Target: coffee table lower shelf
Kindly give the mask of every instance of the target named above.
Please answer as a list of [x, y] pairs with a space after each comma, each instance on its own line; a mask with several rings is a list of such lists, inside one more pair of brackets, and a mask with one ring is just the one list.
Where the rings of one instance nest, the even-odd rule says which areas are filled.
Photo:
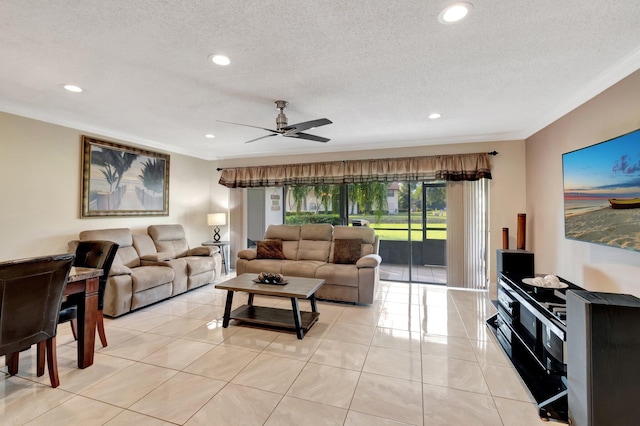
[[[292, 310], [283, 309], [250, 305], [243, 305], [231, 311], [230, 319], [234, 319], [248, 323], [270, 326], [275, 327], [279, 327], [296, 330], [293, 314]], [[302, 329], [306, 331], [318, 320], [319, 312], [310, 312], [300, 311]]]

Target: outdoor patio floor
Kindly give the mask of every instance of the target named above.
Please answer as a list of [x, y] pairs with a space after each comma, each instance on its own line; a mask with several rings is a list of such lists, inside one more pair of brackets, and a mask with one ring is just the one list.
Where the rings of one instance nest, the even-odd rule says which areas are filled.
[[[439, 284], [446, 285], [447, 283], [447, 276], [446, 267], [442, 266], [424, 266], [414, 265], [410, 268], [409, 265], [393, 264], [384, 263], [384, 258], [380, 268], [380, 280], [399, 281], [417, 283]], [[410, 269], [412, 269], [411, 272], [411, 278], [410, 275]]]

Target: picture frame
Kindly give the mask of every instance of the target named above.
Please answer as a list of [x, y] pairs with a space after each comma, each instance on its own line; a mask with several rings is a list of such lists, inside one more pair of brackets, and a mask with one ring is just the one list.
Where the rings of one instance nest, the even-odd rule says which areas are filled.
[[167, 216], [169, 212], [169, 185], [170, 155], [141, 149], [97, 139], [82, 135], [82, 175], [81, 218], [117, 216]]
[[562, 154], [564, 200], [565, 238], [640, 252], [640, 128], [633, 131], [596, 144]]

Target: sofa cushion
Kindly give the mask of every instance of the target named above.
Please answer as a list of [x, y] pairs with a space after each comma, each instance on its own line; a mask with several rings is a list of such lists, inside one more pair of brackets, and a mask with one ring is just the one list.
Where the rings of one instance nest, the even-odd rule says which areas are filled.
[[183, 226], [179, 224], [164, 224], [162, 225], [152, 225], [148, 226], [147, 231], [153, 240], [158, 241], [167, 241], [185, 239], [185, 232]]
[[121, 263], [117, 263], [114, 261], [110, 270], [110, 276], [125, 275], [130, 275], [132, 272], [132, 270], [126, 266]]
[[362, 239], [336, 239], [334, 242], [334, 250], [333, 263], [340, 264], [355, 264], [361, 256], [361, 249]]
[[165, 225], [150, 225], [147, 229], [148, 234], [153, 240], [158, 251], [161, 252], [173, 253], [173, 257], [177, 258], [186, 256], [189, 249], [189, 246], [185, 236], [184, 228], [179, 224], [169, 224]]
[[108, 229], [81, 231], [79, 235], [79, 241], [98, 240], [102, 240], [116, 242], [119, 246], [114, 261], [114, 265], [124, 265], [130, 268], [132, 268], [140, 266], [140, 260], [137, 252], [133, 246], [133, 241], [131, 231], [129, 228], [116, 228], [112, 229]]
[[375, 241], [375, 231], [373, 228], [367, 227], [339, 226], [334, 227], [334, 239], [361, 239], [363, 244], [373, 244]]
[[213, 257], [207, 257], [190, 256], [183, 258], [186, 260], [189, 270], [189, 276], [192, 276], [213, 271], [215, 266], [215, 261]]
[[175, 276], [173, 269], [167, 266], [146, 266], [134, 269], [132, 275], [133, 293], [135, 293], [172, 282]]
[[296, 260], [298, 255], [299, 245], [300, 242], [296, 240], [297, 241], [283, 241], [283, 251], [286, 259], [294, 261]]
[[377, 253], [377, 237], [373, 228], [365, 227], [341, 226], [336, 226], [334, 229], [334, 240], [341, 239], [362, 239], [361, 254], [363, 256], [374, 253]]
[[269, 225], [265, 233], [264, 239], [280, 239], [284, 241], [298, 241], [300, 238], [300, 226], [294, 225]]
[[333, 226], [330, 224], [305, 224], [300, 227], [300, 238], [296, 260], [310, 260], [328, 262], [331, 248], [331, 244], [333, 233]]
[[300, 261], [290, 262], [282, 266], [281, 272], [285, 277], [290, 276], [309, 278], [313, 278], [316, 277], [316, 270], [327, 263], [320, 261], [306, 260], [304, 261]]
[[325, 262], [329, 262], [329, 255], [331, 247], [331, 241], [305, 240], [300, 240], [298, 249], [297, 260], [312, 260]]
[[[154, 243], [150, 236], [146, 234], [136, 234], [132, 235], [133, 245], [141, 259], [151, 259], [158, 254], [158, 252]], [[150, 255], [152, 257], [145, 258]]]
[[286, 259], [283, 250], [283, 245], [281, 239], [273, 239], [271, 240], [257, 241], [257, 258], [262, 259]]
[[130, 268], [135, 268], [141, 265], [139, 256], [137, 252], [133, 246], [124, 247], [120, 246], [116, 253], [116, 257], [114, 260], [114, 264], [122, 264]]
[[246, 269], [242, 272], [253, 273], [267, 272], [272, 273], [282, 273], [283, 264], [284, 265], [291, 263], [296, 263], [296, 261], [285, 260], [267, 259], [255, 259], [250, 261], [245, 261]]
[[298, 251], [301, 228], [299, 225], [269, 225], [265, 233], [264, 238], [265, 240], [270, 239], [281, 239], [283, 243], [283, 252], [286, 259], [292, 260], [296, 260]]
[[116, 228], [112, 229], [107, 229], [95, 230], [81, 231], [79, 235], [79, 241], [100, 240], [111, 241], [117, 243], [121, 248], [124, 247], [132, 246], [132, 236], [130, 228]]
[[327, 241], [331, 241], [333, 237], [333, 226], [330, 224], [306, 224], [303, 226], [301, 226], [300, 235], [300, 240], [310, 240]]

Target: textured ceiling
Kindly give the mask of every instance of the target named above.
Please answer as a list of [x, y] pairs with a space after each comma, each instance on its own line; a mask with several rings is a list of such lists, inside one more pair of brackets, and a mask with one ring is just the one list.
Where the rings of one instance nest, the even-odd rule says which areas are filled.
[[[152, 147], [206, 159], [217, 159], [356, 150], [363, 149], [526, 138], [640, 67], [640, 0], [470, 0], [475, 6], [467, 19], [455, 25], [441, 25], [436, 16], [450, 1], [407, 0], [396, 2], [387, 0], [309, 1], [296, 0], [226, 1], [202, 0], [51, 0], [47, 1], [1, 0], [0, 5], [0, 110]], [[219, 123], [219, 119], [275, 129], [276, 99], [290, 101], [286, 112], [290, 124], [325, 117], [334, 123], [308, 132], [332, 139], [327, 144], [279, 137], [268, 138], [246, 145], [244, 141], [268, 134], [262, 130]], [[233, 63], [225, 68], [213, 65], [207, 58], [213, 52], [227, 53]], [[86, 91], [77, 95], [61, 89], [67, 82], [81, 86]], [[426, 118], [434, 110], [443, 114], [439, 121]], [[215, 139], [204, 139], [205, 133], [215, 133]]]

